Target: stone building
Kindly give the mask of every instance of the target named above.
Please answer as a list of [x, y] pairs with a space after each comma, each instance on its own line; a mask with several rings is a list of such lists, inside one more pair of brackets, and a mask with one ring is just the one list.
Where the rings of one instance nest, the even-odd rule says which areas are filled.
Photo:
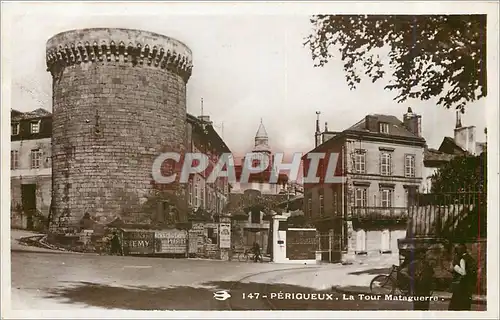
[[268, 159], [269, 163], [267, 169], [261, 174], [251, 174], [247, 182], [240, 183], [240, 178], [246, 159], [244, 156], [240, 164], [235, 165], [235, 169], [237, 182], [232, 184], [231, 193], [242, 193], [246, 190], [258, 190], [263, 194], [278, 194], [285, 193], [288, 180], [286, 174], [280, 174], [277, 183], [269, 183], [269, 175], [272, 169], [272, 166], [274, 159], [271, 147], [269, 143], [269, 136], [261, 119], [261, 122], [256, 133], [254, 140], [254, 145], [251, 151], [254, 157], [250, 160], [253, 166], [257, 163]]
[[41, 108], [30, 112], [22, 112], [15, 110], [11, 110], [11, 159], [10, 163], [11, 171], [11, 226], [15, 228], [32, 229], [44, 229], [50, 212], [51, 192], [51, 144], [52, 122], [51, 113]]
[[187, 119], [188, 151], [195, 153], [202, 153], [208, 156], [209, 160], [208, 169], [203, 172], [191, 175], [190, 179], [187, 186], [187, 197], [189, 212], [189, 241], [197, 243], [191, 245], [190, 256], [206, 258], [216, 258], [225, 260], [230, 259], [228, 255], [224, 256], [224, 249], [230, 250], [230, 243], [223, 244], [220, 235], [224, 230], [224, 226], [227, 226], [227, 232], [230, 232], [229, 218], [224, 218], [223, 211], [228, 201], [230, 186], [227, 178], [220, 177], [213, 183], [207, 182], [210, 172], [210, 168], [214, 167], [223, 153], [230, 153], [229, 149], [222, 139], [215, 130], [209, 116], [204, 115], [197, 117], [188, 114]]
[[[53, 191], [53, 227], [59, 232], [73, 232], [84, 215], [103, 223], [114, 220], [118, 215], [133, 221], [143, 211], [142, 207], [156, 187], [152, 178], [152, 166], [155, 159], [163, 152], [185, 152], [187, 143], [186, 130], [186, 84], [192, 72], [191, 50], [180, 41], [155, 33], [137, 30], [97, 28], [68, 31], [58, 34], [48, 40], [46, 50], [47, 70], [51, 73], [53, 81], [53, 118], [52, 141]], [[179, 205], [187, 207], [185, 186], [176, 183], [166, 186], [178, 197], [185, 200]], [[178, 218], [185, 222], [188, 216], [184, 215]], [[179, 172], [180, 167], [169, 168]]]
[[[420, 116], [416, 115], [409, 108], [402, 122], [394, 116], [377, 114], [367, 116], [346, 130], [337, 133], [326, 130], [321, 134], [317, 119], [316, 146], [311, 152], [325, 152], [328, 156], [320, 162], [317, 176], [321, 178], [319, 183], [304, 183], [304, 209], [306, 218], [314, 224], [320, 233], [320, 248], [329, 248], [322, 259], [338, 261], [342, 259], [366, 259], [373, 256], [388, 255], [398, 256], [397, 238], [405, 238], [407, 208], [410, 200], [422, 182], [422, 167], [425, 142], [421, 135]], [[333, 184], [324, 182], [330, 153], [339, 153], [339, 159], [336, 165], [336, 175], [345, 177], [344, 183]], [[309, 169], [309, 160], [304, 157], [304, 176]]]
[[[230, 186], [227, 178], [220, 177], [213, 183], [208, 183], [209, 170], [202, 173], [193, 174], [190, 180], [187, 188], [188, 192], [188, 206], [194, 210], [201, 209], [208, 212], [211, 216], [220, 215], [228, 200]], [[200, 116], [197, 118], [188, 114], [187, 119], [188, 148], [189, 152], [206, 154], [209, 158], [210, 162], [209, 167], [214, 167], [223, 153], [230, 153], [230, 150], [214, 128], [210, 120], [209, 116]]]
[[[261, 121], [254, 139], [254, 146], [251, 151], [253, 154], [251, 159], [243, 158], [240, 164], [235, 165], [236, 183], [232, 184], [229, 201], [230, 209], [233, 216], [233, 233], [234, 245], [238, 247], [250, 247], [255, 242], [259, 243], [265, 254], [267, 250], [270, 228], [270, 221], [266, 217], [266, 212], [275, 208], [270, 207], [276, 205], [286, 198], [287, 186], [288, 178], [286, 174], [279, 174], [277, 183], [269, 183], [274, 159], [267, 132], [262, 121]], [[254, 166], [259, 162], [269, 159], [267, 169], [260, 173], [254, 173], [249, 176], [248, 182], [240, 182], [244, 165], [250, 165]]]

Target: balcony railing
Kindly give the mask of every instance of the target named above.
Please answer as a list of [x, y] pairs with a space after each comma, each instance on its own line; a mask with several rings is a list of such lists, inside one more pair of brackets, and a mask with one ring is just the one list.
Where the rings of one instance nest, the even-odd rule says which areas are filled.
[[391, 208], [383, 207], [353, 207], [351, 213], [351, 218], [366, 220], [400, 220], [408, 218], [408, 209], [405, 207], [389, 207]]

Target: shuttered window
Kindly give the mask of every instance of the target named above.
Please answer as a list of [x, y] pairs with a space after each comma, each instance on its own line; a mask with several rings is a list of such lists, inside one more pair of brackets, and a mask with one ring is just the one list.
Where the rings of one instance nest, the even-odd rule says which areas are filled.
[[367, 205], [367, 189], [365, 188], [356, 188], [355, 191], [355, 206], [358, 207], [366, 207]]
[[415, 177], [415, 155], [405, 155], [405, 177]]
[[391, 153], [387, 152], [382, 152], [380, 155], [380, 175], [387, 176], [393, 175], [392, 174], [392, 157]]
[[357, 173], [366, 173], [366, 154], [365, 150], [356, 150], [356, 152], [354, 155], [354, 172]]
[[381, 207], [388, 208], [392, 207], [393, 199], [393, 190], [388, 188], [389, 189], [384, 189], [380, 190], [381, 196]]

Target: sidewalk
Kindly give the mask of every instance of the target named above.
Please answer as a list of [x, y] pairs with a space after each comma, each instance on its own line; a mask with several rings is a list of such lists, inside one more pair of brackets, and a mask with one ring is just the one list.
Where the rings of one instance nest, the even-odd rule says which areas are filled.
[[11, 252], [23, 252], [46, 253], [70, 254], [81, 254], [74, 252], [59, 250], [54, 250], [46, 248], [42, 248], [34, 246], [31, 246], [20, 243], [20, 239], [28, 237], [43, 236], [44, 234], [24, 230], [12, 229], [10, 230], [11, 234]]

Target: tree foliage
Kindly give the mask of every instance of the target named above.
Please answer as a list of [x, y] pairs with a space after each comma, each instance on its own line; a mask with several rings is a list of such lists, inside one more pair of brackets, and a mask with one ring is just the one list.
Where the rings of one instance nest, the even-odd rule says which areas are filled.
[[469, 156], [457, 157], [453, 159], [445, 165], [437, 170], [437, 172], [431, 177], [433, 193], [448, 192], [486, 192], [487, 182], [487, 153], [483, 153], [479, 156]]
[[453, 204], [463, 205], [461, 209], [452, 209], [453, 213], [448, 215], [446, 219], [439, 224], [438, 232], [439, 236], [453, 242], [486, 237], [487, 225], [487, 153], [483, 152], [480, 156], [465, 156], [455, 158], [441, 168], [431, 177], [432, 181], [432, 194], [438, 202], [433, 204], [449, 206]]
[[[313, 31], [307, 38], [305, 44], [309, 46], [315, 66], [323, 66], [331, 59], [335, 57], [331, 49], [338, 49], [343, 62], [347, 83], [352, 91], [360, 81], [362, 72], [374, 82], [386, 76], [384, 67], [389, 66], [391, 71], [389, 84], [384, 88], [398, 92], [395, 101], [403, 102], [410, 98], [424, 100], [438, 98], [437, 104], [446, 108], [456, 108], [464, 112], [466, 103], [485, 97], [487, 93], [486, 80], [486, 15], [370, 15], [317, 15], [312, 17]], [[389, 50], [388, 55], [383, 53], [384, 47]]]
[[258, 207], [263, 212], [267, 215], [272, 213], [272, 211], [280, 211], [280, 208], [278, 208], [278, 204], [286, 199], [286, 195], [262, 195], [259, 191], [251, 190], [253, 192], [246, 192], [242, 194], [232, 195], [228, 203], [224, 209], [225, 213], [230, 213], [234, 215], [241, 214], [248, 214], [251, 208]]

